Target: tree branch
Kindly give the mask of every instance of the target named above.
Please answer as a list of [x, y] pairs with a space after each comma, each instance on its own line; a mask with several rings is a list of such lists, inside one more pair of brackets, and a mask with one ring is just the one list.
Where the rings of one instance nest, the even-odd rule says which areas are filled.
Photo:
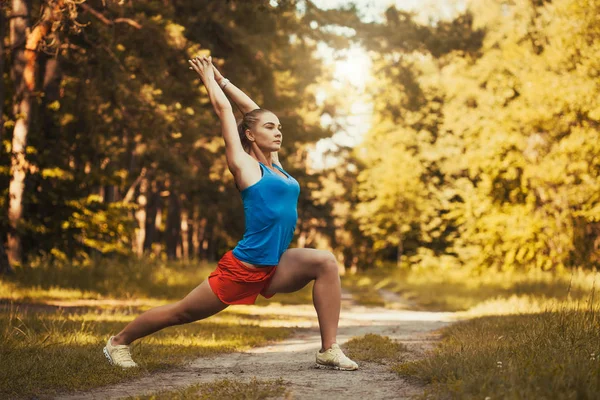
[[133, 183], [127, 192], [123, 200], [123, 203], [128, 203], [132, 200], [135, 190], [135, 189], [142, 179], [146, 174], [146, 169], [147, 168], [143, 167], [140, 174], [137, 178]]
[[86, 4], [80, 4], [81, 8], [86, 11], [92, 14], [102, 22], [107, 25], [113, 25], [116, 23], [126, 23], [133, 27], [137, 29], [141, 29], [143, 27], [139, 23], [131, 19], [127, 18], [118, 18], [111, 20], [104, 16], [103, 14]]

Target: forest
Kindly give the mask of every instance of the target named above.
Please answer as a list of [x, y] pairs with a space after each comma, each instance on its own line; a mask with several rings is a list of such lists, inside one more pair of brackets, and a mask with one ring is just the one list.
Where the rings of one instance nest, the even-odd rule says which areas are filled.
[[[355, 0], [0, 0], [0, 377], [0, 398], [86, 398], [185, 399], [346, 398], [495, 399], [597, 399], [600, 392], [600, 302], [597, 292], [600, 249], [600, 0]], [[138, 327], [186, 301], [201, 309], [219, 296], [204, 284], [245, 233], [244, 205], [227, 163], [221, 125], [202, 80], [189, 66], [190, 58], [208, 56], [224, 77], [280, 120], [283, 140], [277, 158], [301, 186], [291, 253], [327, 255], [326, 262], [296, 264], [298, 276], [321, 267], [303, 288], [274, 290], [276, 295], [214, 314], [175, 315], [157, 331]], [[326, 331], [331, 338], [337, 328], [340, 352], [360, 365], [351, 372], [317, 372], [312, 361]], [[121, 355], [131, 349], [141, 368], [123, 372], [105, 352], [115, 335], [137, 321], [139, 341], [118, 348]], [[355, 67], [364, 62], [348, 50], [357, 48], [368, 60], [368, 70], [340, 77], [335, 62]], [[338, 134], [364, 127], [364, 134], [353, 144], [333, 141]], [[359, 102], [369, 112], [364, 126], [352, 126]], [[320, 154], [315, 156], [322, 143], [336, 143]], [[327, 309], [328, 329], [320, 325]], [[368, 19], [369, 6], [380, 11]], [[291, 262], [279, 269], [293, 272]], [[202, 301], [188, 301], [200, 292]]]
[[[188, 58], [205, 53], [214, 56], [224, 73], [259, 104], [277, 114], [286, 130], [281, 156], [285, 168], [302, 183], [298, 224], [292, 246], [330, 248], [346, 268], [367, 269], [384, 264], [513, 269], [557, 269], [598, 266], [600, 240], [599, 75], [597, 1], [474, 1], [466, 11], [449, 21], [417, 22], [412, 13], [388, 7], [383, 22], [362, 22], [357, 7], [323, 10], [310, 1], [50, 1], [3, 1], [2, 5], [0, 66], [4, 74], [1, 87], [0, 222], [3, 243], [2, 270], [9, 270], [37, 256], [86, 264], [92, 257], [149, 255], [186, 260], [214, 260], [239, 240], [244, 230], [241, 200], [224, 161], [224, 145], [217, 122], [200, 80], [185, 67]], [[373, 58], [373, 71], [367, 89], [374, 108], [372, 126], [358, 146], [337, 150], [338, 165], [315, 172], [307, 162], [307, 154], [315, 142], [335, 133], [336, 126], [319, 123], [325, 114], [333, 118], [347, 107], [350, 90], [339, 89], [322, 102], [315, 101], [316, 89], [329, 86], [333, 75], [313, 53], [321, 41], [337, 50], [358, 42]]]

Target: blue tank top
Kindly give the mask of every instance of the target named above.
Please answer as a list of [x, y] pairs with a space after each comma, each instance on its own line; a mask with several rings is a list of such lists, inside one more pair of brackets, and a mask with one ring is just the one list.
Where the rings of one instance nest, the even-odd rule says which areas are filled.
[[280, 176], [264, 165], [259, 162], [262, 176], [258, 182], [240, 191], [244, 207], [245, 223], [245, 232], [242, 239], [233, 250], [233, 255], [240, 260], [259, 266], [270, 266], [278, 264], [281, 256], [288, 247], [293, 237], [297, 220], [297, 205], [300, 189], [298, 182], [286, 172], [275, 164], [275, 167], [285, 174], [286, 178]]

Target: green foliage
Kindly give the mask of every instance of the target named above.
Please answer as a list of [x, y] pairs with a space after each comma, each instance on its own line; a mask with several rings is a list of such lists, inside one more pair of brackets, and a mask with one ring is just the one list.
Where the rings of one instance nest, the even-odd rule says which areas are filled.
[[[574, 266], [599, 266], [600, 255], [598, 215], [600, 180], [600, 122], [597, 73], [600, 50], [597, 40], [599, 1], [566, 0], [551, 2], [509, 4], [492, 0], [473, 1], [462, 25], [469, 48], [478, 50], [466, 52], [459, 44], [454, 51], [424, 53], [398, 43], [376, 59], [376, 70], [382, 77], [374, 86], [373, 93], [376, 115], [374, 127], [355, 152], [367, 167], [359, 174], [358, 188], [360, 200], [354, 215], [364, 233], [374, 240], [380, 258], [390, 258], [390, 250], [408, 257], [401, 261], [407, 264], [430, 263], [434, 268], [464, 265], [483, 270], [492, 267], [508, 270], [515, 268], [561, 269]], [[484, 28], [486, 32], [481, 41], [479, 35]], [[388, 21], [385, 28], [395, 25]]]
[[[124, 253], [133, 250], [140, 227], [134, 217], [150, 203], [148, 214], [153, 213], [156, 232], [147, 232], [146, 250], [156, 247], [158, 252], [171, 234], [166, 229], [185, 213], [197, 225], [204, 220], [204, 236], [209, 249], [197, 247], [191, 251], [201, 258], [213, 259], [240, 239], [243, 232], [243, 207], [225, 162], [220, 127], [198, 76], [188, 69], [187, 59], [200, 54], [211, 54], [220, 71], [264, 108], [273, 110], [283, 123], [285, 139], [279, 155], [285, 166], [304, 186], [309, 181], [319, 182], [307, 174], [304, 167], [306, 145], [332, 134], [320, 125], [320, 117], [326, 105], [316, 106], [315, 93], [319, 83], [331, 79], [314, 53], [318, 39], [339, 47], [347, 45], [348, 39], [327, 30], [327, 26], [352, 17], [353, 11], [324, 13], [312, 4], [301, 14], [298, 1], [280, 2], [274, 7], [268, 0], [218, 2], [203, 1], [158, 4], [152, 1], [87, 3], [69, 3], [60, 10], [61, 23], [54, 25], [37, 60], [37, 70], [49, 75], [38, 77], [45, 82], [36, 101], [28, 137], [28, 173], [23, 198], [23, 214], [17, 230], [22, 239], [25, 260], [37, 253], [63, 253], [65, 257], [81, 257], [81, 252]], [[11, 104], [10, 62], [5, 62], [3, 74], [6, 84], [5, 133], [9, 139], [15, 124]], [[10, 153], [0, 152], [0, 183], [9, 183]], [[301, 192], [301, 203], [306, 205], [309, 212], [301, 217], [310, 221], [312, 200], [307, 190]], [[0, 225], [8, 231], [7, 205], [1, 202]], [[39, 18], [45, 2], [32, 2], [32, 19]], [[313, 29], [309, 22], [318, 17], [322, 28]], [[2, 140], [2, 147], [9, 149], [10, 140]]]
[[106, 204], [102, 202], [102, 198], [96, 195], [91, 195], [81, 201], [70, 201], [66, 204], [74, 209], [69, 219], [62, 223], [61, 228], [67, 239], [73, 237], [89, 249], [97, 250], [102, 253], [115, 253], [127, 255], [131, 253], [131, 246], [129, 234], [134, 228], [134, 223], [130, 220], [128, 211], [132, 210], [134, 206], [119, 202]]
[[[303, 245], [318, 246], [315, 235], [321, 233], [347, 266], [368, 268], [389, 263], [444, 268], [450, 267], [560, 270], [576, 266], [600, 266], [600, 130], [598, 14], [599, 1], [567, 0], [507, 3], [499, 0], [477, 0], [453, 20], [422, 23], [412, 14], [389, 7], [383, 23], [361, 23], [356, 6], [324, 11], [311, 2], [254, 0], [245, 2], [201, 1], [159, 5], [154, 2], [108, 2], [101, 11], [106, 18], [128, 18], [135, 23], [106, 24], [91, 13], [74, 8], [45, 45], [56, 58], [40, 53], [40, 72], [57, 59], [60, 73], [50, 79], [36, 103], [27, 149], [29, 167], [19, 228], [25, 254], [48, 253], [67, 258], [95, 252], [124, 254], [140, 247], [138, 238], [146, 234], [143, 250], [161, 252], [163, 242], [171, 247], [169, 257], [181, 256], [185, 247], [180, 230], [186, 216], [199, 241], [191, 255], [212, 259], [234, 245], [243, 232], [243, 208], [226, 166], [220, 130], [199, 79], [187, 67], [187, 59], [198, 54], [212, 54], [221, 72], [262, 106], [273, 110], [283, 123], [285, 140], [280, 159], [305, 189], [300, 196], [298, 233]], [[352, 150], [344, 148], [337, 154], [347, 162], [317, 177], [306, 172], [306, 146], [334, 133], [335, 127], [323, 128], [319, 121], [324, 112], [333, 117], [346, 106], [350, 93], [343, 90], [319, 106], [316, 90], [333, 79], [314, 54], [320, 40], [341, 50], [355, 40], [371, 50], [375, 80], [369, 83], [374, 109], [373, 127], [361, 145]], [[8, 187], [10, 156], [0, 151], [0, 181]], [[0, 200], [0, 227], [8, 231], [7, 200]], [[15, 117], [6, 106], [5, 134], [12, 133]], [[135, 218], [146, 218], [144, 233]], [[10, 150], [10, 141], [3, 139], [2, 149]], [[32, 10], [39, 12], [41, 3], [36, 1]], [[14, 89], [7, 80], [7, 96]], [[11, 75], [5, 63], [5, 81]]]

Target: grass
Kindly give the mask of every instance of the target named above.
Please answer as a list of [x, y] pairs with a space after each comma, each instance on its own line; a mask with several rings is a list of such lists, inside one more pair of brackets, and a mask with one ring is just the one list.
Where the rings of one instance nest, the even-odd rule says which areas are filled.
[[141, 365], [140, 369], [126, 371], [110, 366], [100, 350], [109, 336], [119, 330], [135, 316], [125, 311], [90, 309], [74, 313], [65, 313], [64, 309], [43, 312], [29, 311], [15, 306], [4, 312], [0, 314], [0, 398], [28, 398], [75, 390], [82, 390], [123, 381], [154, 371], [163, 370], [180, 365], [184, 362], [198, 357], [238, 351], [284, 339], [290, 335], [293, 330], [285, 328], [260, 326], [253, 318], [245, 319], [243, 314], [216, 316], [208, 320], [168, 328], [135, 342], [132, 346], [133, 358]]
[[[141, 259], [100, 259], [76, 265], [54, 260], [40, 258], [28, 264], [17, 268], [14, 276], [5, 276], [0, 278], [0, 301], [9, 302], [46, 303], [50, 301], [62, 301], [88, 299], [100, 300], [104, 299], [143, 300], [178, 300], [184, 297], [194, 288], [207, 278], [216, 267], [216, 263], [168, 261], [147, 258]], [[273, 303], [286, 304], [312, 304], [312, 283], [301, 290], [293, 293], [277, 294], [268, 300], [259, 295], [256, 305], [263, 306]]]
[[342, 285], [352, 292], [359, 303], [366, 305], [386, 305], [378, 290], [385, 289], [393, 292], [416, 304], [419, 309], [433, 311], [463, 311], [472, 310], [477, 306], [482, 306], [486, 303], [493, 308], [496, 301], [502, 302], [507, 299], [526, 299], [531, 304], [538, 303], [542, 305], [552, 299], [559, 301], [570, 299], [580, 300], [588, 296], [596, 279], [600, 284], [600, 275], [594, 270], [575, 269], [558, 273], [538, 270], [524, 271], [500, 271], [488, 270], [483, 273], [467, 269], [433, 268], [415, 268], [411, 269], [383, 268], [354, 275], [342, 276]]
[[404, 353], [408, 351], [407, 347], [403, 344], [395, 341], [386, 336], [371, 334], [367, 334], [359, 337], [354, 337], [344, 344], [344, 352], [352, 359], [356, 361], [368, 361], [380, 363], [392, 361], [400, 361]]
[[[362, 275], [342, 276], [342, 284], [361, 304], [390, 306], [381, 298], [379, 289], [386, 289], [417, 303], [423, 309], [454, 312], [469, 319], [444, 328], [441, 344], [425, 359], [410, 361], [404, 346], [385, 337], [368, 335], [350, 340], [344, 347], [348, 355], [357, 360], [377, 361], [389, 365], [400, 375], [416, 377], [431, 384], [423, 398], [593, 398], [600, 389], [600, 302], [593, 296], [598, 272], [577, 269], [563, 273], [536, 271], [487, 271], [483, 274], [468, 270], [439, 268], [435, 270], [415, 268], [411, 270], [378, 269]], [[234, 306], [208, 320], [166, 329], [133, 344], [133, 355], [143, 368], [138, 371], [122, 371], [110, 367], [99, 350], [109, 334], [116, 332], [143, 310], [181, 298], [206, 278], [215, 265], [165, 262], [154, 260], [104, 261], [77, 266], [40, 262], [18, 269], [15, 277], [0, 279], [0, 299], [4, 302], [27, 302], [37, 304], [66, 302], [88, 304], [71, 313], [41, 308], [44, 312], [13, 306], [0, 314], [0, 397], [38, 397], [76, 389], [81, 390], [130, 379], [135, 376], [175, 366], [198, 356], [236, 351], [288, 337], [299, 316], [284, 314], [278, 304], [303, 304], [309, 306], [312, 302], [312, 283], [294, 294], [279, 294], [269, 300], [260, 297], [255, 306]], [[163, 395], [199, 397], [216, 393], [223, 398], [236, 398], [233, 394], [218, 394], [221, 387], [244, 392], [246, 382], [221, 381], [212, 388], [197, 386]], [[266, 387], [278, 386], [271, 381]]]
[[445, 329], [443, 341], [430, 357], [412, 362], [398, 364], [393, 369], [400, 374], [417, 377], [433, 385], [422, 398], [439, 398], [482, 399], [487, 397], [509, 399], [549, 398], [564, 399], [597, 399], [600, 392], [600, 309], [596, 306], [588, 309], [573, 309], [565, 308], [533, 314], [519, 315], [488, 316], [458, 323]]
[[[427, 358], [396, 364], [393, 368], [399, 375], [416, 377], [431, 385], [421, 397], [429, 399], [497, 399], [561, 398], [597, 399], [600, 388], [600, 301], [595, 295], [596, 271], [575, 270], [571, 274], [559, 275], [546, 272], [510, 273], [491, 273], [485, 276], [474, 276], [462, 271], [453, 271], [447, 276], [441, 271], [435, 279], [429, 274], [422, 274], [407, 280], [414, 282], [429, 276], [432, 280], [412, 289], [415, 297], [430, 307], [442, 305], [446, 308], [463, 310], [456, 314], [469, 319], [454, 324], [442, 330], [442, 342]], [[445, 287], [438, 283], [447, 280]], [[461, 293], [464, 298], [456, 302]]]
[[[15, 275], [0, 278], [0, 394], [0, 398], [27, 398], [85, 389], [121, 382], [145, 374], [178, 366], [187, 361], [202, 356], [238, 351], [285, 339], [303, 318], [281, 312], [278, 304], [312, 304], [312, 284], [293, 294], [277, 294], [270, 301], [259, 296], [256, 306], [234, 306], [206, 320], [168, 328], [135, 342], [132, 346], [133, 357], [143, 368], [125, 371], [109, 366], [101, 351], [106, 340], [142, 312], [150, 308], [179, 300], [204, 280], [215, 267], [217, 263], [166, 262], [154, 259], [103, 259], [76, 265], [39, 258], [28, 265], [17, 268]], [[58, 308], [50, 305], [58, 305], [66, 308]]]
[[[376, 278], [366, 275], [359, 274], [355, 275], [347, 274], [341, 278], [342, 287], [352, 293], [353, 300], [359, 304], [367, 306], [385, 306], [386, 304], [378, 291], [377, 282], [375, 282]], [[377, 275], [381, 277], [381, 274]]]
[[[392, 367], [400, 376], [417, 378], [429, 386], [421, 397], [427, 399], [531, 399], [536, 398], [597, 399], [600, 392], [600, 302], [598, 296], [593, 296], [600, 277], [596, 270], [574, 269], [570, 271], [554, 272], [536, 270], [526, 271], [487, 271], [482, 274], [468, 269], [423, 269], [416, 267], [410, 270], [382, 269], [370, 271], [368, 275], [355, 275], [344, 279], [348, 289], [359, 293], [355, 300], [377, 298], [379, 288], [389, 290], [417, 303], [421, 310], [440, 311], [454, 311], [463, 320], [442, 330], [442, 341], [427, 357], [416, 360], [406, 359], [394, 362]], [[377, 355], [366, 355], [370, 361], [378, 359]], [[362, 344], [372, 341], [362, 338]]]
[[165, 262], [155, 259], [116, 259], [101, 259], [81, 264], [74, 264], [46, 259], [39, 259], [16, 269], [14, 276], [3, 277], [0, 283], [0, 296], [5, 299], [33, 302], [38, 302], [49, 299], [94, 299], [111, 298], [122, 299], [143, 298], [168, 299], [181, 298], [203, 281], [217, 264], [181, 262]]
[[258, 400], [276, 397], [280, 397], [286, 394], [286, 387], [283, 379], [271, 380], [257, 380], [255, 376], [248, 382], [225, 379], [208, 383], [196, 384], [183, 389], [173, 391], [169, 390], [163, 391], [147, 396], [130, 397], [125, 400], [193, 400], [197, 399], [204, 400]]

